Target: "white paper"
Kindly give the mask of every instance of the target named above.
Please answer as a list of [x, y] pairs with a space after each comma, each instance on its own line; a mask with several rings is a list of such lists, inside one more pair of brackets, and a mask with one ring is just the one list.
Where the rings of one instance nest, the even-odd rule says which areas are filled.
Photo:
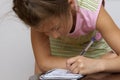
[[43, 80], [76, 80], [83, 77], [81, 74], [74, 74], [67, 70], [63, 69], [54, 69], [49, 71], [45, 74], [40, 76], [40, 79]]

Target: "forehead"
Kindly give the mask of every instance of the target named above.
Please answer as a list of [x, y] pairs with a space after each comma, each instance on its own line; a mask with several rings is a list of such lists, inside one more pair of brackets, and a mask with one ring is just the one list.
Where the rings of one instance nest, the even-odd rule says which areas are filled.
[[47, 27], [50, 26], [58, 25], [65, 24], [67, 20], [68, 19], [64, 16], [59, 16], [61, 17], [50, 17], [46, 19], [41, 21], [39, 27], [39, 28], [47, 26]]
[[48, 25], [46, 26], [50, 26], [58, 22], [59, 20], [59, 18], [52, 17], [45, 19], [42, 21], [41, 20], [40, 27], [44, 26]]

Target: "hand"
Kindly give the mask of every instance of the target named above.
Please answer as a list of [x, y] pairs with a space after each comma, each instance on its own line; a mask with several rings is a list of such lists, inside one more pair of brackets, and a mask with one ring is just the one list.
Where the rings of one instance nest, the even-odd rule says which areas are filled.
[[94, 59], [88, 58], [81, 56], [76, 56], [78, 57], [73, 57], [67, 60], [67, 67], [71, 72], [76, 73], [83, 74], [83, 75], [95, 73], [100, 72], [104, 69], [103, 68], [102, 59]]

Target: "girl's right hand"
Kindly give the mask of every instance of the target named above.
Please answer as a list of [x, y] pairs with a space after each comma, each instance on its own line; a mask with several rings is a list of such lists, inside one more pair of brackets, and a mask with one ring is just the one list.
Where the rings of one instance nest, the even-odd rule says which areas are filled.
[[67, 60], [67, 67], [70, 71], [74, 73], [86, 75], [87, 74], [91, 74], [103, 71], [104, 69], [103, 59], [93, 59], [82, 56], [75, 56], [77, 57], [73, 57]]

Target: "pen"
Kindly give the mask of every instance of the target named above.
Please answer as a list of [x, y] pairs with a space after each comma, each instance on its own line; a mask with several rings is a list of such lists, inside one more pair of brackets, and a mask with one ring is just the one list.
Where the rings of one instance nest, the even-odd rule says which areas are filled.
[[80, 53], [80, 55], [85, 55], [85, 54], [94, 42], [96, 40], [95, 37], [92, 37], [90, 42], [88, 44]]

